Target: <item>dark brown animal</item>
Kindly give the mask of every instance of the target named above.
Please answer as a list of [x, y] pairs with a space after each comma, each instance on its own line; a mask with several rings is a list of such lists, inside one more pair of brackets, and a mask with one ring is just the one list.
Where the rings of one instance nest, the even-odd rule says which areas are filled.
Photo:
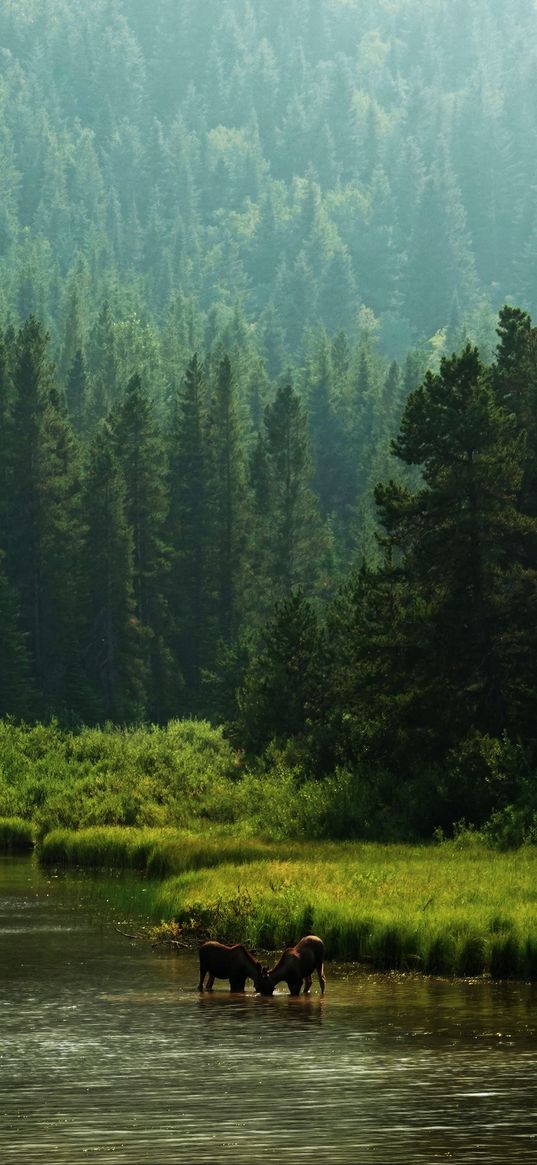
[[264, 995], [271, 995], [279, 982], [286, 981], [291, 995], [298, 995], [304, 983], [304, 993], [307, 994], [311, 988], [313, 971], [317, 972], [322, 995], [325, 989], [325, 979], [323, 966], [324, 948], [322, 940], [316, 936], [311, 935], [303, 937], [294, 947], [286, 948], [277, 964], [270, 970], [262, 973], [257, 990]]
[[212, 989], [215, 978], [230, 979], [230, 990], [238, 992], [244, 991], [247, 977], [253, 979], [256, 990], [263, 974], [266, 970], [243, 945], [239, 944], [228, 946], [216, 941], [207, 941], [199, 947], [200, 972], [199, 991], [204, 991], [204, 978], [208, 975], [206, 987], [208, 991]]

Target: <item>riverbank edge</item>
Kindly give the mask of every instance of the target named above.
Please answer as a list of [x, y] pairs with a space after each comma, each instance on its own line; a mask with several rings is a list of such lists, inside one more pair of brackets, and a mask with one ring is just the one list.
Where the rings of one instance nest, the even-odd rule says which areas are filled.
[[[322, 934], [328, 959], [365, 964], [375, 971], [410, 971], [456, 978], [487, 976], [497, 979], [537, 980], [537, 920], [532, 916], [521, 922], [514, 910], [485, 916], [477, 922], [468, 908], [467, 919], [458, 908], [436, 915], [432, 909], [435, 887], [430, 881], [428, 897], [424, 899], [423, 869], [409, 908], [387, 917], [367, 888], [374, 887], [367, 860], [383, 854], [408, 878], [413, 862], [428, 860], [434, 873], [446, 868], [457, 883], [468, 882], [468, 869], [480, 876], [480, 862], [503, 862], [502, 855], [457, 852], [451, 847], [382, 847], [367, 843], [269, 843], [259, 839], [187, 834], [177, 830], [142, 830], [124, 827], [97, 827], [83, 831], [53, 830], [35, 846], [38, 859], [42, 865], [115, 872], [114, 889], [118, 911], [126, 913], [125, 888], [117, 873], [130, 871], [143, 876], [128, 887], [128, 912], [151, 923], [147, 934], [154, 943], [189, 947], [208, 936], [265, 950], [279, 950], [307, 932]], [[349, 879], [349, 869], [359, 869], [363, 887], [358, 905], [346, 901], [345, 887], [340, 885], [331, 902], [314, 881], [314, 872], [324, 865], [343, 882]], [[13, 853], [17, 839], [27, 839], [32, 826], [14, 821], [11, 836]], [[9, 836], [9, 830], [0, 830], [0, 838]]]
[[0, 818], [0, 854], [6, 854], [30, 852], [34, 849], [35, 843], [34, 831], [32, 825], [18, 817]]

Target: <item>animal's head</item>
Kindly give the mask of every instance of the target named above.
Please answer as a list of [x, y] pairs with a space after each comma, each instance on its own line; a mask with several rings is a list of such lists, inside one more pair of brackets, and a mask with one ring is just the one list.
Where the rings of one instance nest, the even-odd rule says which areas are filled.
[[272, 995], [274, 991], [274, 985], [269, 976], [267, 967], [260, 967], [260, 973], [255, 982], [255, 988], [257, 992], [263, 995], [268, 996]]

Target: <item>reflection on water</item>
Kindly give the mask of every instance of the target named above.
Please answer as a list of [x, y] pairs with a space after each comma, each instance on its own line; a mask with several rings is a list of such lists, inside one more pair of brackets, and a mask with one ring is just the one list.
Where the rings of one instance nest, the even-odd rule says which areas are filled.
[[233, 1162], [274, 1165], [291, 1152], [293, 1162], [325, 1165], [457, 1162], [534, 1162], [537, 1150], [537, 1110], [536, 987], [522, 984], [457, 983], [392, 976], [348, 975], [329, 966], [326, 997], [292, 998], [282, 991], [270, 997], [231, 994], [223, 989], [201, 995], [196, 991], [198, 965], [193, 955], [159, 955], [117, 934], [110, 922], [100, 923], [74, 904], [66, 883], [45, 879], [28, 859], [0, 860], [0, 1159], [3, 1165], [79, 1165], [85, 1160], [133, 1165]]

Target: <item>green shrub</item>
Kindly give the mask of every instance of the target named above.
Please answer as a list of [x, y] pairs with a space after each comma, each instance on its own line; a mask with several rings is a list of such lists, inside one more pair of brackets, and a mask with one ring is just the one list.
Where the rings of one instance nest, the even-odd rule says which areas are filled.
[[117, 825], [158, 827], [168, 825], [188, 827], [193, 820], [218, 818], [217, 806], [227, 798], [230, 805], [237, 772], [237, 757], [220, 732], [205, 722], [192, 721], [172, 722], [165, 727], [84, 729], [78, 734], [63, 732], [55, 725], [18, 726], [4, 720], [0, 725], [0, 813], [4, 816], [20, 816], [34, 823], [38, 834], [42, 835], [57, 827], [76, 828]]

